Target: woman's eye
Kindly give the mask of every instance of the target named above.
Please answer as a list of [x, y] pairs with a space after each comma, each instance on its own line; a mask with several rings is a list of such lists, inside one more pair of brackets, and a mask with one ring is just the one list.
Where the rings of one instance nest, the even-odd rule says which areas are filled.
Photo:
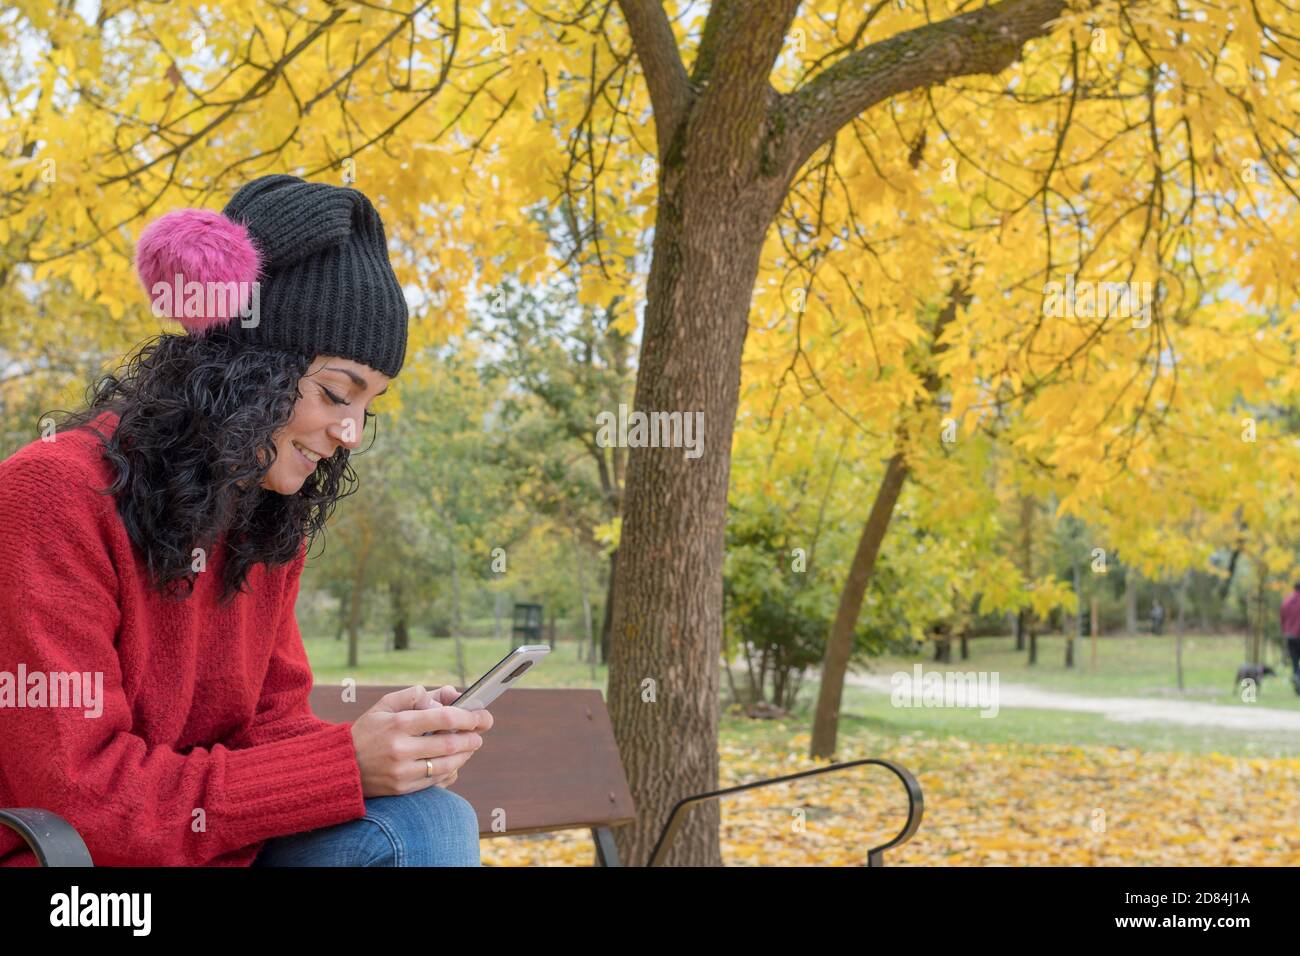
[[335, 395], [332, 391], [322, 386], [322, 390], [329, 399], [335, 404], [341, 404], [345, 405], [349, 403]]

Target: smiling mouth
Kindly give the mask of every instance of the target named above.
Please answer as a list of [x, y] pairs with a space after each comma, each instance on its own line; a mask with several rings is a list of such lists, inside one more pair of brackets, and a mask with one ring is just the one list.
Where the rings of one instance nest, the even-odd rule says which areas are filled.
[[314, 466], [324, 457], [307, 449], [296, 442], [292, 442], [293, 446], [299, 453], [303, 460]]

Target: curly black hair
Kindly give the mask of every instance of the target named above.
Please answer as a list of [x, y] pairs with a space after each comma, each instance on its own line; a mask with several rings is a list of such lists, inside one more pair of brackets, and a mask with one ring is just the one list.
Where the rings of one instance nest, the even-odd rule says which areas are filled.
[[184, 600], [194, 590], [193, 549], [210, 549], [225, 532], [227, 551], [220, 602], [224, 604], [242, 590], [253, 566], [260, 562], [276, 567], [295, 559], [306, 535], [309, 545], [324, 527], [338, 500], [358, 490], [346, 447], [321, 462], [295, 494], [284, 495], [259, 487], [277, 457], [273, 435], [290, 421], [311, 356], [251, 345], [219, 330], [204, 335], [162, 334], [143, 342], [114, 373], [106, 373], [87, 389], [86, 406], [55, 423], [60, 431], [86, 426], [108, 410], [118, 413], [119, 423], [110, 436], [93, 429], [101, 443], [103, 457], [116, 469], [116, 480], [100, 493], [113, 494], [128, 535], [144, 556], [152, 584], [162, 595]]

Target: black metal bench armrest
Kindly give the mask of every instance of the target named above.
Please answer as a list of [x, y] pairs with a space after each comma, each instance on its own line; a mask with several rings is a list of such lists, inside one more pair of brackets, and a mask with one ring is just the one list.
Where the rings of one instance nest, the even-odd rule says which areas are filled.
[[49, 811], [31, 808], [0, 809], [0, 823], [17, 831], [35, 854], [41, 866], [52, 867], [79, 866], [93, 866], [93, 861], [84, 842], [74, 827], [61, 817]]
[[680, 826], [686, 808], [696, 803], [742, 791], [864, 765], [882, 766], [894, 773], [902, 782], [908, 795], [908, 817], [903, 829], [890, 841], [868, 850], [868, 866], [884, 866], [883, 851], [903, 844], [915, 834], [921, 823], [924, 807], [923, 795], [919, 782], [908, 770], [890, 761], [872, 758], [834, 764], [790, 775], [753, 782], [717, 791], [690, 796], [682, 799], [674, 806], [656, 844], [648, 866], [661, 865]]

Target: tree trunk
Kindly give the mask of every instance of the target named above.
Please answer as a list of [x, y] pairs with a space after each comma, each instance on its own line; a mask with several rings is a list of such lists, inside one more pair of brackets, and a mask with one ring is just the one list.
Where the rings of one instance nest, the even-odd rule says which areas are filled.
[[1125, 623], [1126, 633], [1130, 636], [1136, 636], [1138, 632], [1137, 605], [1138, 574], [1134, 569], [1126, 567], [1124, 583], [1125, 589]]
[[852, 650], [853, 638], [865, 593], [887, 528], [907, 475], [907, 467], [900, 452], [890, 458], [851, 564], [826, 649], [809, 754], [816, 758], [831, 758], [835, 751], [844, 680]]
[[763, 695], [762, 688], [758, 686], [756, 679], [756, 671], [752, 655], [752, 648], [750, 643], [742, 638], [741, 643], [746, 662], [746, 673], [749, 690], [749, 697], [747, 703], [756, 703], [760, 701]]
[[1090, 643], [1091, 653], [1090, 668], [1095, 674], [1097, 666], [1097, 640], [1099, 633], [1099, 602], [1098, 598], [1094, 596], [1091, 600], [1090, 633]]
[[347, 629], [348, 637], [348, 652], [347, 659], [349, 668], [354, 668], [358, 665], [359, 655], [359, 623], [355, 609], [360, 606], [358, 601], [353, 603], [354, 610], [350, 612]]
[[407, 614], [402, 588], [401, 579], [394, 581], [390, 589], [392, 597], [393, 623], [393, 642], [394, 650], [404, 650], [409, 649], [410, 644]]
[[1257, 595], [1257, 608], [1255, 620], [1255, 626], [1252, 630], [1254, 642], [1250, 659], [1252, 663], [1258, 664], [1262, 662], [1265, 628], [1265, 612], [1267, 576], [1263, 570], [1262, 565], [1257, 565], [1256, 571], [1258, 580]]
[[359, 646], [361, 621], [361, 611], [363, 607], [367, 568], [372, 539], [372, 533], [369, 523], [363, 523], [360, 535], [360, 543], [355, 564], [349, 602], [348, 633], [349, 637], [348, 656], [348, 668], [357, 668], [359, 660]]
[[[810, 750], [811, 757], [831, 757], [836, 744], [838, 718], [844, 679], [852, 650], [853, 634], [879, 551], [909, 469], [902, 451], [907, 436], [908, 420], [900, 415], [894, 438], [899, 442], [898, 449], [889, 461], [843, 589], [823, 662], [822, 677]], [[947, 327], [956, 319], [959, 307], [969, 305], [971, 297], [968, 291], [970, 275], [954, 281], [931, 330], [929, 352], [931, 360], [941, 356], [948, 346], [941, 341]], [[943, 381], [932, 363], [917, 369], [924, 383], [925, 397], [916, 399], [912, 406], [918, 410], [938, 395]], [[950, 651], [945, 650], [946, 658], [950, 660]]]
[[[1021, 569], [1027, 583], [1032, 583], [1034, 573], [1033, 550], [1033, 538], [1035, 507], [1033, 498], [1028, 495], [1022, 495], [1020, 503], [1021, 556]], [[1037, 650], [1034, 633], [1034, 614], [1031, 608], [1021, 608], [1018, 615], [1017, 650], [1025, 649], [1027, 638], [1029, 651], [1028, 664], [1036, 663]]]
[[[688, 795], [718, 788], [719, 671], [722, 639], [722, 570], [725, 518], [732, 438], [739, 393], [741, 358], [763, 239], [785, 185], [758, 178], [765, 195], [735, 184], [736, 169], [715, 169], [735, 147], [697, 138], [691, 163], [672, 153], [663, 167], [644, 320], [644, 335], [632, 411], [703, 412], [701, 456], [687, 459], [684, 448], [633, 447], [629, 450], [618, 561], [615, 569], [607, 697], [614, 731], [638, 813], [635, 823], [614, 831], [621, 859], [629, 866], [644, 865], [673, 804]], [[665, 862], [669, 865], [721, 866], [718, 838], [720, 811], [717, 801], [706, 801], [688, 814]], [[647, 677], [671, 700], [644, 701], [642, 687]]]
[[1208, 602], [1203, 599], [1196, 602], [1198, 625], [1199, 631], [1203, 634], [1209, 634], [1211, 627], [1208, 611]]
[[579, 542], [576, 547], [578, 565], [585, 640], [580, 646], [584, 646], [589, 649], [589, 658], [590, 676], [594, 680], [597, 675], [595, 656], [595, 636], [593, 618], [588, 583], [588, 558], [582, 546]]
[[738, 692], [735, 684], [733, 672], [729, 661], [724, 663], [724, 670], [726, 675], [730, 696], [731, 702], [735, 703], [739, 702]]
[[354, 574], [352, 589], [353, 593], [349, 603], [347, 630], [348, 636], [348, 666], [353, 669], [358, 665], [359, 655], [359, 632], [361, 623], [360, 614], [362, 603], [360, 599], [361, 590], [364, 586], [364, 568], [359, 568]]
[[451, 606], [451, 629], [454, 643], [456, 667], [459, 682], [457, 686], [463, 690], [468, 688], [467, 670], [462, 640], [461, 617], [461, 601], [459, 571], [455, 545], [453, 541], [450, 550]]
[[1067, 635], [1065, 651], [1065, 668], [1074, 668], [1075, 641], [1082, 637], [1084, 629], [1084, 605], [1082, 591], [1080, 566], [1076, 558], [1072, 566], [1074, 591], [1076, 598], [1076, 612], [1073, 624], [1073, 631]]
[[778, 708], [788, 710], [789, 702], [787, 698], [788, 682], [790, 671], [785, 661], [779, 655], [773, 674], [773, 702]]
[[1177, 592], [1177, 628], [1175, 641], [1176, 673], [1177, 686], [1180, 691], [1184, 690], [1184, 679], [1182, 651], [1186, 617], [1187, 590], [1191, 571], [1186, 571], [1183, 576]]
[[616, 564], [618, 549], [614, 548], [609, 555], [609, 566], [607, 586], [600, 642], [600, 664], [608, 664], [610, 649], [610, 640], [612, 632], [613, 612], [614, 605], [613, 596], [613, 591], [616, 575]]

